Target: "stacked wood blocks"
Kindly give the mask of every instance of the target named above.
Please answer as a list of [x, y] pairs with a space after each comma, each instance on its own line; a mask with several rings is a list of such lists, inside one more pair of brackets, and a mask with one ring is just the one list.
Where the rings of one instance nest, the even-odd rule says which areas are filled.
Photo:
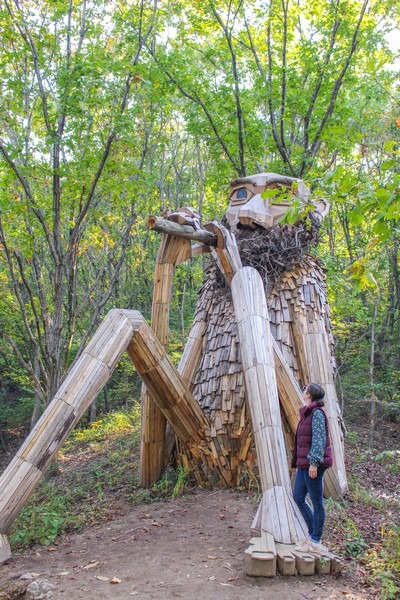
[[341, 572], [341, 562], [339, 558], [331, 553], [324, 545], [319, 555], [297, 551], [295, 549], [295, 545], [289, 545], [276, 543], [272, 535], [266, 532], [262, 531], [259, 537], [252, 537], [250, 540], [250, 546], [245, 551], [244, 565], [246, 574], [250, 576], [268, 577], [272, 577], [276, 576], [278, 572], [283, 576], [297, 575], [336, 574]]
[[251, 528], [252, 537], [244, 554], [244, 566], [247, 576], [274, 577], [278, 572], [282, 575], [288, 576], [293, 575], [336, 574], [341, 572], [341, 560], [322, 545], [319, 555], [299, 551], [295, 550], [295, 544], [283, 544], [275, 541], [274, 536], [262, 527], [264, 497], [255, 516]]

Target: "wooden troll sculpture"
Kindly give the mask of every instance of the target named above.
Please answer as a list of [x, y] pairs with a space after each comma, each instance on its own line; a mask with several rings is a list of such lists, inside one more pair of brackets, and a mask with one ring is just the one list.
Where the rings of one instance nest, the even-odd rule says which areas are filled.
[[[10, 555], [6, 534], [25, 501], [40, 479], [64, 440], [110, 377], [122, 353], [127, 351], [144, 383], [142, 406], [141, 484], [150, 485], [160, 477], [171, 452], [171, 438], [166, 423], [175, 433], [179, 460], [202, 485], [236, 486], [252, 473], [257, 475], [264, 495], [251, 529], [258, 534], [246, 552], [246, 572], [255, 575], [275, 575], [277, 565], [283, 574], [325, 572], [337, 569], [337, 561], [328, 553], [323, 561], [294, 552], [293, 545], [306, 535], [305, 524], [292, 498], [288, 458], [303, 401], [300, 386], [311, 381], [319, 382], [326, 390], [327, 406], [335, 464], [325, 475], [326, 494], [338, 497], [346, 491], [342, 433], [334, 384], [334, 364], [331, 327], [322, 264], [308, 253], [309, 246], [317, 241], [319, 225], [326, 208], [325, 203], [311, 204], [309, 190], [301, 181], [271, 173], [264, 173], [232, 181], [230, 201], [223, 223], [207, 223], [202, 230], [197, 213], [187, 208], [148, 220], [148, 227], [163, 234], [155, 270], [152, 329], [137, 311], [111, 310], [83, 353], [74, 364], [51, 403], [0, 479], [0, 562]], [[179, 367], [175, 369], [167, 355], [169, 303], [174, 266], [204, 252], [211, 252], [213, 259], [199, 297], [193, 324]], [[305, 216], [293, 225], [279, 225], [278, 220], [291, 206], [293, 201], [301, 205]]]

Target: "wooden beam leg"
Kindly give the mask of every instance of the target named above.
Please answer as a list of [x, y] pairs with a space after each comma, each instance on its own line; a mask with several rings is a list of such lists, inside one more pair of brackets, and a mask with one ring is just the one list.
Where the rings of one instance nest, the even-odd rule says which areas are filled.
[[50, 404], [0, 478], [0, 532], [6, 533], [32, 491], [36, 487], [53, 458], [73, 428], [107, 382], [133, 334], [132, 324], [126, 316], [128, 311], [115, 309], [109, 312], [83, 353], [71, 368], [67, 376]]
[[[163, 235], [156, 261], [155, 269], [151, 325], [154, 332], [165, 350], [168, 346], [169, 322], [169, 314], [173, 274], [176, 265], [190, 258], [191, 254], [190, 240], [180, 238], [173, 235]], [[167, 421], [160, 408], [148, 389], [143, 385], [141, 398], [142, 414], [142, 429], [140, 453], [140, 485], [147, 488], [160, 479], [169, 458], [168, 449], [173, 445], [170, 434], [166, 445], [166, 431]], [[177, 224], [165, 221], [173, 226]]]
[[277, 388], [273, 350], [273, 340], [270, 328], [263, 284], [260, 276], [255, 269], [245, 267], [238, 270], [234, 276], [231, 283], [232, 295], [238, 327], [238, 333], [248, 401], [257, 453], [261, 485], [263, 492], [263, 510], [260, 531], [272, 534], [276, 542], [285, 543], [295, 543], [307, 534], [306, 527], [299, 511], [292, 499], [292, 495]]

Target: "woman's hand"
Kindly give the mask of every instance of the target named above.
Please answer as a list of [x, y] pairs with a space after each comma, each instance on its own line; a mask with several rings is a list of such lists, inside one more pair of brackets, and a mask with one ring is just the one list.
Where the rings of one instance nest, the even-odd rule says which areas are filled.
[[309, 477], [313, 479], [317, 477], [317, 466], [311, 465], [309, 467]]

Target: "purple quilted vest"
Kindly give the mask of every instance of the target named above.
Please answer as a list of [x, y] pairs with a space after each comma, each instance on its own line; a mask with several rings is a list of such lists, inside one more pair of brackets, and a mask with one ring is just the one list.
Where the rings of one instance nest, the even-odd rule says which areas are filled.
[[312, 434], [312, 421], [313, 413], [317, 408], [323, 412], [325, 418], [326, 436], [326, 443], [323, 463], [319, 466], [326, 467], [331, 467], [333, 464], [333, 457], [331, 445], [327, 418], [324, 410], [320, 407], [319, 407], [317, 402], [312, 402], [310, 405], [300, 408], [300, 420], [297, 428], [293, 452], [292, 462], [291, 466], [299, 468], [309, 468], [309, 463], [307, 456], [311, 448]]

